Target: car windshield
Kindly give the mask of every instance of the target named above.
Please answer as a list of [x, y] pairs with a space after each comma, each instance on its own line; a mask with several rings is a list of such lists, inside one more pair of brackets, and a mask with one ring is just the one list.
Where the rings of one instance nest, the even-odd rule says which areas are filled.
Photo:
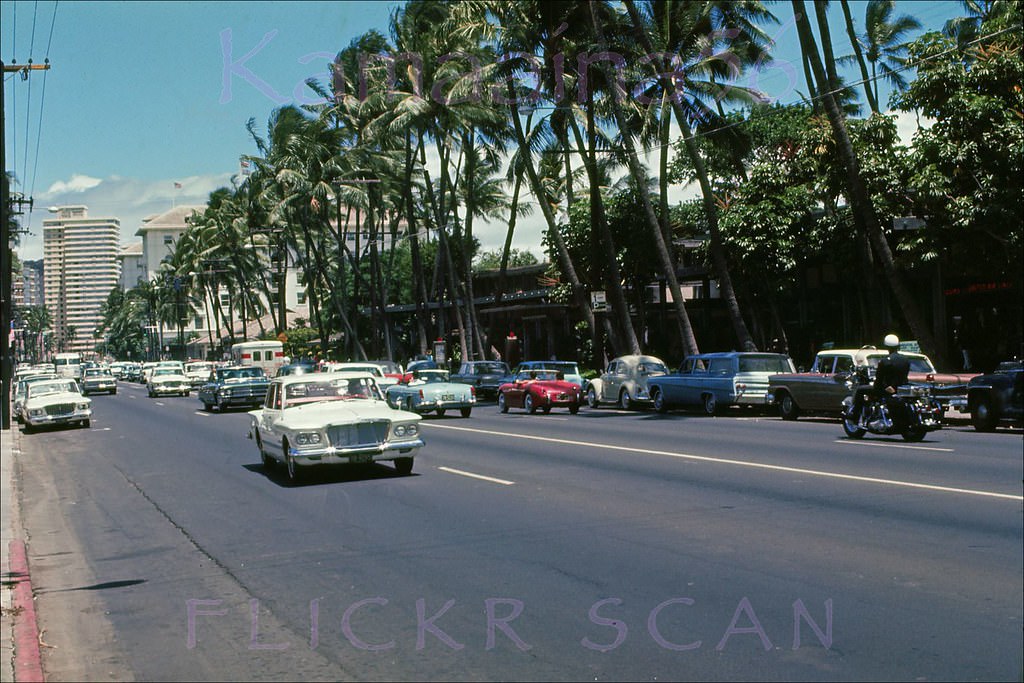
[[641, 374], [657, 375], [662, 374], [668, 374], [668, 369], [664, 364], [650, 361], [640, 362], [638, 368]]
[[265, 377], [262, 368], [239, 368], [224, 370], [218, 372], [218, 377], [223, 380], [258, 378]]
[[751, 373], [755, 372], [766, 373], [790, 373], [792, 369], [788, 358], [781, 356], [769, 356], [743, 356], [739, 358], [739, 372], [744, 373]]
[[284, 409], [291, 408], [306, 404], [328, 401], [345, 400], [371, 400], [379, 398], [379, 391], [371, 378], [346, 378], [324, 380], [314, 380], [283, 385]]
[[448, 381], [449, 376], [447, 371], [439, 370], [423, 370], [413, 372], [414, 380], [425, 383], [443, 383]]
[[546, 361], [538, 366], [545, 369], [550, 369], [559, 371], [566, 375], [579, 375], [578, 363], [572, 362], [550, 361]]
[[383, 376], [383, 373], [379, 367], [375, 365], [353, 365], [351, 366], [347, 365], [340, 368], [341, 371], [350, 372], [355, 372], [368, 373], [377, 376]]
[[162, 376], [170, 376], [179, 374], [178, 370], [174, 368], [156, 368], [153, 373], [153, 377]]
[[528, 370], [520, 373], [517, 379], [522, 380], [539, 380], [550, 381], [559, 379], [559, 373], [557, 370], [549, 369], [536, 369], [534, 370]]
[[[917, 356], [909, 356], [906, 354], [901, 354], [908, 358], [910, 362], [910, 372], [919, 373], [932, 373], [936, 372], [934, 367], [931, 362], [927, 357]], [[872, 369], [877, 368], [880, 361], [889, 354], [870, 355], [867, 359], [867, 363]]]
[[74, 381], [68, 381], [64, 382], [52, 382], [38, 383], [29, 385], [26, 395], [30, 398], [53, 394], [69, 392], [78, 392], [78, 387]]
[[501, 362], [487, 362], [483, 363], [478, 363], [473, 366], [473, 374], [479, 375], [490, 374], [508, 374], [509, 370], [505, 364]]
[[383, 360], [381, 361], [373, 361], [373, 363], [381, 369], [384, 374], [401, 374], [401, 369], [397, 364], [391, 361]]

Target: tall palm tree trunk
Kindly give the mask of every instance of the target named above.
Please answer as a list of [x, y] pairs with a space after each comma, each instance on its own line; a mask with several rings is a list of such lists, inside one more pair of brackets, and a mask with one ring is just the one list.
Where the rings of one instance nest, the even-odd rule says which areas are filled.
[[877, 100], [870, 86], [871, 83], [862, 48], [856, 33], [852, 15], [849, 4], [849, 0], [841, 0], [841, 4], [844, 16], [847, 34], [851, 43], [857, 63], [860, 71], [867, 100], [872, 113], [879, 113], [879, 108]]
[[[824, 92], [823, 104], [834, 134], [839, 152], [844, 163], [855, 225], [859, 231], [866, 233], [908, 325], [924, 352], [943, 368], [946, 364], [945, 359], [934, 339], [932, 333], [897, 268], [869, 194], [862, 178], [858, 159], [847, 131], [844, 116], [831, 92]], [[808, 57], [816, 80], [826, 83], [824, 71], [805, 10], [803, 0], [791, 0], [799, 34], [802, 49]]]

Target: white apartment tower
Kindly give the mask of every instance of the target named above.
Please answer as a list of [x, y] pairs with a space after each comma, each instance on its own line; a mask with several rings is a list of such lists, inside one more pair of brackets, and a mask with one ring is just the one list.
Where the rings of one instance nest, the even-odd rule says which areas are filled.
[[[49, 210], [57, 216], [43, 221], [44, 271], [45, 301], [53, 320], [56, 350], [92, 352], [99, 343], [93, 336], [102, 321], [101, 309], [112, 289], [120, 284], [120, 270], [118, 258], [120, 250], [120, 224], [118, 218], [89, 218], [87, 206], [60, 206]], [[68, 333], [73, 327], [73, 335]]]

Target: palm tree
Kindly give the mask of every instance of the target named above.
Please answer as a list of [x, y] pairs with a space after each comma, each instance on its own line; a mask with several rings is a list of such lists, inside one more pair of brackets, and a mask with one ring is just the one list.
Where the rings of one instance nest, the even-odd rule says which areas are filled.
[[[771, 21], [775, 18], [758, 2], [653, 3], [654, 8], [647, 19], [632, 0], [624, 1], [632, 22], [633, 34], [646, 53], [655, 57], [649, 61], [664, 90], [671, 94], [672, 107], [694, 175], [701, 188], [703, 206], [708, 226], [712, 263], [740, 348], [753, 349], [755, 345], [746, 325], [733, 287], [723, 242], [718, 226], [716, 199], [691, 127], [694, 122], [715, 120], [716, 114], [705, 105], [703, 100], [708, 97], [726, 97], [750, 102], [756, 94], [734, 86], [724, 89], [708, 82], [697, 80], [694, 76], [715, 74], [720, 79], [738, 75], [738, 70], [760, 58], [765, 42], [764, 34], [754, 26], [754, 21]], [[736, 36], [728, 51], [728, 58], [703, 56], [709, 48], [706, 36], [724, 35], [725, 28]], [[687, 69], [685, 81], [681, 82], [673, 68], [660, 56], [666, 53], [684, 54], [693, 66]], [[654, 38], [661, 40], [656, 46]]]
[[[862, 234], [866, 234], [908, 324], [923, 350], [941, 366], [945, 365], [944, 358], [915, 301], [897, 269], [872, 201], [861, 174], [859, 162], [848, 133], [843, 113], [831, 92], [824, 92], [822, 96], [824, 105], [840, 156], [844, 163], [852, 213], [856, 227]], [[816, 82], [826, 82], [826, 77], [805, 10], [803, 0], [791, 0], [802, 50], [810, 60]]]
[[907, 80], [902, 74], [906, 64], [907, 37], [910, 32], [921, 29], [920, 22], [908, 15], [893, 16], [895, 9], [895, 0], [869, 0], [866, 7], [865, 22], [865, 31], [862, 37], [865, 48], [864, 56], [870, 66], [871, 77], [868, 83], [872, 92], [871, 97], [878, 106], [879, 99], [879, 81], [884, 78], [895, 90], [906, 90]]

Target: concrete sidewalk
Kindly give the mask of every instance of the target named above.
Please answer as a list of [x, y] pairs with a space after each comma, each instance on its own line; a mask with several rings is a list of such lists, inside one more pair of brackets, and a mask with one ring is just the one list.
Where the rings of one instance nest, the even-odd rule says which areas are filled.
[[11, 430], [0, 430], [0, 518], [2, 525], [0, 532], [0, 605], [2, 609], [0, 636], [0, 680], [26, 682], [44, 680], [41, 663], [38, 628], [28, 566], [24, 535], [21, 524], [18, 495], [15, 478], [15, 461], [20, 455], [21, 432], [16, 423], [12, 423]]

